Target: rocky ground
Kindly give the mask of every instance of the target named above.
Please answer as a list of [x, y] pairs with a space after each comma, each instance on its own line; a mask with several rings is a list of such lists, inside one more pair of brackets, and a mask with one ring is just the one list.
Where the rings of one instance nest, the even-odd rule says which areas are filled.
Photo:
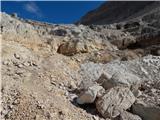
[[[138, 34], [136, 30], [129, 31], [128, 29], [117, 29], [117, 25], [123, 25], [122, 23], [118, 23], [110, 25], [62, 25], [43, 23], [35, 21], [23, 19], [13, 15], [9, 15], [5, 13], [1, 13], [2, 56], [2, 86], [1, 90], [2, 94], [2, 104], [1, 119], [6, 120], [87, 120], [159, 120], [160, 118], [160, 36], [159, 27], [155, 28], [155, 32], [147, 31], [147, 34]], [[138, 24], [130, 23], [128, 25], [134, 27]], [[142, 30], [147, 29], [140, 24], [139, 26]], [[155, 18], [154, 22], [159, 19]], [[157, 26], [160, 22], [156, 22]]]

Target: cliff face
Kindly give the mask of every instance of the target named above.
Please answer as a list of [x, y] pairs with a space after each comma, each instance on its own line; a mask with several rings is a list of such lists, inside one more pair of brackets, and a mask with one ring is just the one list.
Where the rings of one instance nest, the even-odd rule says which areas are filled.
[[160, 44], [160, 2], [151, 1], [143, 2], [144, 1], [138, 2], [140, 1], [134, 2], [120, 2], [108, 1], [110, 2], [106, 2], [103, 4], [98, 8], [86, 14], [79, 22], [79, 23], [84, 24], [91, 26], [92, 26], [93, 29], [97, 29], [102, 32], [104, 32], [104, 30], [110, 28], [108, 29], [119, 30], [125, 32], [129, 32], [135, 39], [135, 44], [129, 44], [128, 47], [130, 48], [134, 48], [139, 46], [144, 47]]
[[160, 8], [160, 2], [148, 1], [128, 1], [130, 2], [122, 1], [108, 1], [110, 2], [106, 2], [103, 4], [98, 8], [89, 12], [85, 15], [83, 16], [79, 22], [83, 24], [109, 24], [113, 23], [122, 22], [131, 19], [143, 16], [147, 14], [149, 14], [153, 11]]

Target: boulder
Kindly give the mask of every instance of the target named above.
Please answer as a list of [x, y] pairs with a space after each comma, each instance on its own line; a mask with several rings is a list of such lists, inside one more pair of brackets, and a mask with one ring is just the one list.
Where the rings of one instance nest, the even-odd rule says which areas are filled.
[[160, 118], [160, 107], [157, 106], [153, 104], [142, 102], [144, 101], [137, 101], [132, 105], [132, 109], [133, 113], [139, 116], [144, 120], [159, 120]]
[[134, 94], [136, 95], [139, 87], [140, 87], [141, 83], [141, 79], [137, 76], [126, 71], [127, 72], [117, 72], [110, 78], [106, 75], [104, 74], [103, 73], [97, 81], [99, 83], [103, 86], [106, 90], [116, 86], [120, 86], [129, 87]]
[[60, 45], [57, 52], [61, 54], [63, 54], [69, 56], [74, 55], [74, 54], [82, 52], [83, 53], [87, 52], [87, 48], [86, 48], [84, 43], [78, 40], [74, 40], [76, 41], [71, 41], [64, 43]]
[[103, 96], [101, 95], [105, 92], [104, 91], [103, 87], [102, 87], [98, 85], [94, 85], [90, 87], [86, 90], [82, 92], [81, 93], [78, 97], [77, 99], [77, 103], [80, 104], [93, 103], [95, 101], [96, 97], [98, 97]]
[[124, 111], [119, 115], [121, 116], [119, 116], [115, 119], [113, 120], [143, 120], [137, 115], [135, 115], [126, 111]]
[[63, 29], [59, 29], [55, 30], [50, 32], [50, 33], [58, 36], [66, 36], [67, 32], [67, 30]]
[[119, 116], [114, 119], [115, 120], [143, 120], [137, 115], [135, 115], [129, 112], [125, 111], [123, 111]]
[[129, 88], [121, 87], [116, 87], [112, 88], [107, 91], [106, 92], [103, 97], [99, 98], [96, 102], [96, 107], [100, 114], [105, 118], [114, 118], [118, 116], [123, 110], [126, 110], [130, 108], [131, 106], [135, 101], [135, 97], [132, 92], [131, 92]]

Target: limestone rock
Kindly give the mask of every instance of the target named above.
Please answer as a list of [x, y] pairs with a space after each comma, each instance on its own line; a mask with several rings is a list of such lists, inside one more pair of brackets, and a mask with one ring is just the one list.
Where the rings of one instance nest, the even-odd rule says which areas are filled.
[[132, 106], [132, 110], [134, 114], [138, 115], [144, 120], [159, 120], [160, 118], [160, 107], [153, 104], [142, 102], [144, 101], [136, 101]]
[[137, 115], [135, 115], [126, 111], [124, 111], [119, 115], [121, 116], [119, 116], [114, 120], [143, 120]]
[[[81, 67], [80, 74], [82, 75], [82, 79], [83, 79], [86, 81], [95, 81], [99, 79], [102, 74], [108, 75], [109, 79], [115, 74], [121, 72], [123, 76], [123, 72], [125, 74], [129, 73], [130, 74], [134, 74], [131, 76], [136, 76], [140, 78], [140, 82], [147, 81], [145, 80], [150, 81], [154, 80], [155, 81], [159, 81], [160, 75], [159, 68], [160, 70], [160, 58], [159, 56], [154, 56], [150, 55], [137, 59], [126, 61], [115, 60], [106, 64], [97, 63], [89, 62], [82, 64], [81, 63]], [[128, 82], [126, 83], [131, 82], [132, 84], [132, 81], [126, 81]], [[123, 78], [120, 76], [121, 74], [119, 74], [120, 78]], [[125, 76], [126, 78], [128, 77], [126, 76]]]
[[135, 98], [133, 94], [128, 88], [122, 87], [116, 87], [109, 89], [105, 94], [103, 97], [99, 98], [96, 102], [96, 107], [99, 112], [104, 118], [111, 118], [109, 117], [113, 118], [117, 117], [123, 110], [125, 110], [129, 109], [134, 102], [135, 102]]
[[102, 96], [102, 94], [104, 91], [103, 87], [102, 87], [98, 85], [95, 85], [90, 87], [85, 91], [83, 92], [78, 96], [77, 101], [78, 104], [93, 103], [95, 101], [96, 97], [98, 97]]
[[105, 89], [109, 89], [115, 86], [121, 86], [128, 87], [130, 88], [131, 86], [135, 88], [131, 88], [133, 89], [136, 88], [134, 89], [138, 89], [139, 85], [140, 87], [140, 82], [141, 82], [140, 78], [135, 75], [130, 73], [126, 71], [127, 72], [117, 72], [114, 74], [113, 75], [110, 79], [104, 74], [101, 75], [98, 81], [101, 82], [99, 81], [103, 82], [102, 85]]
[[74, 54], [82, 52], [83, 54], [83, 52], [87, 52], [88, 51], [86, 47], [85, 49], [85, 44], [84, 43], [77, 40], [75, 41], [73, 41], [67, 42], [59, 46], [58, 50], [58, 54], [59, 53], [70, 56], [70, 55], [74, 55]]

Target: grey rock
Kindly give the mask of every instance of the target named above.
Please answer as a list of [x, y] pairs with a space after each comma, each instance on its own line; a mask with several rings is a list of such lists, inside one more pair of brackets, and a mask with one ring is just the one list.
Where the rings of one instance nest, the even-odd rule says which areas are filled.
[[73, 90], [77, 89], [77, 87], [74, 81], [69, 81], [68, 84], [69, 89]]
[[143, 101], [138, 99], [132, 106], [132, 109], [133, 113], [139, 116], [144, 120], [159, 120], [160, 116], [160, 107], [157, 105], [156, 105], [150, 101], [150, 102], [146, 100], [147, 101]]
[[22, 68], [24, 66], [21, 64], [16, 65], [20, 68]]
[[[139, 86], [140, 88], [141, 82], [140, 78], [135, 75], [128, 72], [127, 71], [122, 73], [123, 72], [118, 71], [120, 72], [116, 72], [109, 80], [109, 76], [108, 78], [107, 75], [103, 74], [101, 75], [97, 82], [100, 82], [102, 85], [106, 90], [116, 86], [122, 86], [131, 88], [131, 90], [138, 90]], [[101, 83], [102, 82], [104, 83]]]
[[115, 119], [113, 120], [143, 120], [137, 115], [135, 115], [126, 111], [124, 111], [119, 115], [121, 116], [119, 116]]
[[146, 103], [142, 101], [137, 101], [132, 105], [132, 109], [133, 113], [139, 116], [144, 120], [159, 120], [160, 118], [160, 107], [157, 106], [152, 104]]
[[102, 87], [98, 85], [94, 85], [90, 87], [79, 95], [77, 99], [77, 103], [79, 104], [92, 103], [95, 101], [96, 97], [98, 97], [103, 96], [101, 95], [105, 92], [104, 91], [103, 87]]
[[99, 112], [104, 118], [114, 118], [118, 116], [123, 110], [125, 110], [129, 109], [134, 102], [135, 102], [135, 98], [133, 94], [129, 89], [130, 88], [120, 87], [115, 87], [110, 89], [105, 93], [105, 95], [103, 97], [99, 98], [96, 102], [96, 107]]
[[26, 62], [24, 62], [23, 65], [27, 67], [30, 66], [30, 63]]
[[9, 65], [9, 61], [5, 60], [4, 62], [3, 60], [3, 65]]

